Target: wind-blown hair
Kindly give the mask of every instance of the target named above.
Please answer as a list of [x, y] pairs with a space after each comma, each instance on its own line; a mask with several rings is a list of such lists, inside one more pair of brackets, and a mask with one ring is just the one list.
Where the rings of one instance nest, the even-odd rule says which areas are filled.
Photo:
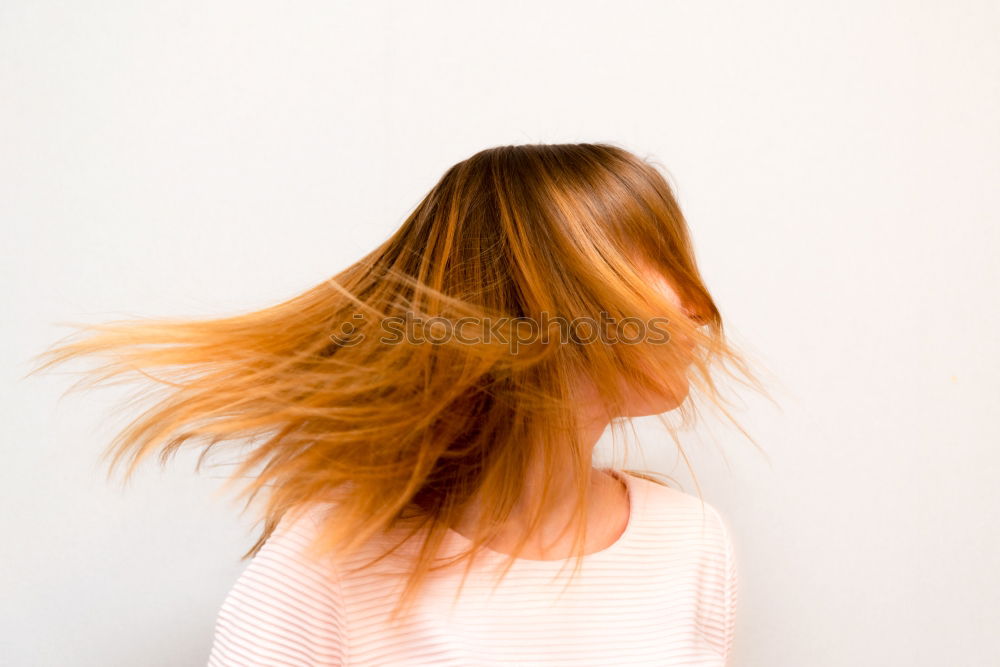
[[[686, 384], [692, 393], [679, 405], [680, 427], [663, 420], [679, 449], [676, 431], [694, 425], [696, 395], [706, 398], [735, 423], [710, 372], [719, 367], [743, 384], [764, 389], [724, 335], [722, 318], [698, 271], [687, 225], [670, 186], [654, 164], [612, 144], [512, 144], [483, 150], [449, 168], [393, 235], [364, 258], [300, 295], [257, 312], [212, 319], [144, 319], [82, 326], [91, 336], [50, 347], [37, 371], [83, 355], [103, 355], [108, 361], [88, 376], [91, 385], [136, 372], [167, 393], [112, 440], [103, 455], [111, 471], [128, 458], [127, 481], [142, 460], [159, 449], [161, 464], [186, 443], [203, 445], [196, 469], [215, 444], [232, 440], [254, 443], [225, 486], [261, 468], [240, 490], [248, 505], [265, 490], [264, 532], [242, 559], [253, 557], [286, 515], [289, 520], [319, 503], [333, 502], [337, 510], [323, 515], [312, 554], [346, 558], [377, 534], [407, 527], [407, 537], [422, 536], [396, 615], [412, 600], [429, 571], [444, 566], [435, 561], [443, 538], [475, 497], [483, 503], [480, 524], [463, 558], [468, 566], [521, 499], [529, 467], [573, 475], [579, 507], [575, 536], [576, 573], [582, 561], [592, 458], [578, 431], [581, 386], [593, 386], [617, 432], [632, 390], [665, 397]], [[579, 325], [589, 321], [631, 323], [617, 334], [646, 332], [645, 339], [588, 341], [601, 327]], [[512, 560], [527, 542], [552, 495], [546, 484]], [[684, 302], [679, 309], [649, 278], [651, 270], [669, 282]]]

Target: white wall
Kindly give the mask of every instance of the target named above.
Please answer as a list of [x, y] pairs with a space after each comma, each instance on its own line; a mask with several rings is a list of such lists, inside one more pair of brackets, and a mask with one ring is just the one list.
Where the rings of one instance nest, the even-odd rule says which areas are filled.
[[[182, 454], [163, 472], [150, 460], [127, 489], [106, 481], [95, 458], [130, 415], [112, 413], [123, 394], [115, 390], [58, 399], [72, 375], [22, 379], [31, 356], [68, 330], [55, 322], [234, 313], [281, 301], [333, 274], [389, 235], [448, 166], [489, 145], [526, 142], [613, 141], [666, 166], [691, 224], [703, 270], [734, 336], [771, 371], [781, 411], [749, 394], [738, 416], [771, 457], [767, 461], [735, 431], [718, 428], [719, 448], [689, 440], [702, 491], [730, 519], [739, 551], [742, 587], [735, 664], [748, 667], [986, 665], [1000, 656], [1000, 540], [997, 316], [1000, 141], [1000, 4], [985, 1], [704, 3], [698, 2], [183, 2], [7, 0], [0, 9], [0, 213], [4, 231], [2, 281], [8, 291], [2, 347], [5, 430], [0, 565], [0, 654], [8, 665], [168, 666], [205, 664], [217, 607], [245, 564], [237, 561], [257, 534], [218, 490], [224, 470], [194, 471], [195, 452]], [[644, 447], [658, 470], [681, 474], [661, 432], [643, 419]]]

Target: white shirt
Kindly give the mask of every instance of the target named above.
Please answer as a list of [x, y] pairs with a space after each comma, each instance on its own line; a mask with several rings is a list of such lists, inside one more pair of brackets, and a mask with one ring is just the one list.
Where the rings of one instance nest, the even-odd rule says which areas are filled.
[[[630, 474], [613, 471], [629, 488], [630, 514], [625, 532], [608, 548], [585, 556], [581, 570], [566, 588], [573, 560], [518, 560], [494, 592], [494, 571], [471, 572], [456, 603], [454, 594], [466, 563], [462, 562], [449, 571], [433, 572], [412, 611], [398, 624], [389, 624], [387, 615], [398, 598], [405, 572], [380, 563], [371, 570], [341, 575], [302, 554], [318, 527], [313, 513], [292, 524], [282, 523], [250, 562], [225, 599], [218, 616], [208, 667], [264, 665], [449, 666], [525, 665], [722, 667], [728, 664], [733, 638], [737, 603], [737, 562], [726, 523], [712, 506], [687, 493]], [[490, 551], [476, 567], [503, 566], [508, 556]], [[469, 545], [468, 539], [451, 530], [446, 548]], [[370, 561], [371, 551], [357, 556]]]

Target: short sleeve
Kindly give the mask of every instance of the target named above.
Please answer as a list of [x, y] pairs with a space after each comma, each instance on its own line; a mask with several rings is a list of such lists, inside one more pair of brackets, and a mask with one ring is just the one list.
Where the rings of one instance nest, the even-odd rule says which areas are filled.
[[217, 616], [208, 667], [282, 666], [286, 667], [339, 666], [345, 663], [344, 617], [341, 600], [332, 577], [318, 563], [308, 560], [304, 554], [316, 525], [313, 516], [306, 514], [293, 524], [279, 526], [256, 554], [228, 593]]

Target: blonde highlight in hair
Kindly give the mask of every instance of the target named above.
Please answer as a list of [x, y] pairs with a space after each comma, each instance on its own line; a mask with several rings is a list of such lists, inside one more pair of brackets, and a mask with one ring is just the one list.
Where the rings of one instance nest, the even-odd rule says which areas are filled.
[[[394, 618], [411, 605], [430, 571], [465, 561], [467, 576], [477, 554], [496, 536], [523, 494], [528, 469], [541, 465], [544, 484], [508, 569], [539, 524], [552, 494], [550, 470], [571, 471], [579, 509], [575, 535], [576, 574], [582, 559], [592, 461], [578, 423], [579, 388], [584, 381], [595, 388], [611, 422], [627, 412], [630, 389], [668, 396], [681, 381], [733, 419], [711, 374], [714, 367], [763, 392], [763, 387], [723, 334], [723, 321], [700, 275], [686, 223], [669, 184], [652, 164], [613, 144], [510, 144], [483, 150], [449, 168], [389, 240], [349, 267], [291, 300], [254, 312], [224, 318], [138, 320], [79, 326], [91, 335], [49, 348], [35, 372], [80, 356], [105, 356], [108, 362], [85, 378], [94, 385], [135, 372], [165, 392], [160, 400], [114, 438], [103, 454], [111, 472], [127, 460], [126, 481], [143, 459], [158, 450], [163, 463], [184, 444], [202, 443], [198, 465], [219, 442], [248, 441], [254, 444], [228, 480], [226, 489], [259, 466], [260, 471], [239, 490], [248, 505], [265, 490], [264, 530], [243, 560], [256, 554], [280, 523], [320, 504], [334, 508], [320, 516], [312, 556], [328, 556], [339, 568], [377, 535], [401, 534], [397, 547], [420, 535]], [[667, 319], [671, 338], [691, 344], [611, 344], [532, 339], [512, 349], [520, 327], [553, 315], [563, 322], [596, 317], [600, 312], [617, 321]], [[470, 548], [448, 563], [437, 563], [442, 540], [476, 498], [484, 511]], [[435, 323], [423, 332], [434, 341], [386, 341], [387, 324], [405, 316]], [[649, 281], [650, 271], [670, 282], [685, 303], [680, 309]], [[684, 429], [694, 424], [694, 401], [689, 398], [678, 406]], [[682, 454], [675, 427], [664, 421]], [[393, 554], [390, 548], [362, 568]]]

